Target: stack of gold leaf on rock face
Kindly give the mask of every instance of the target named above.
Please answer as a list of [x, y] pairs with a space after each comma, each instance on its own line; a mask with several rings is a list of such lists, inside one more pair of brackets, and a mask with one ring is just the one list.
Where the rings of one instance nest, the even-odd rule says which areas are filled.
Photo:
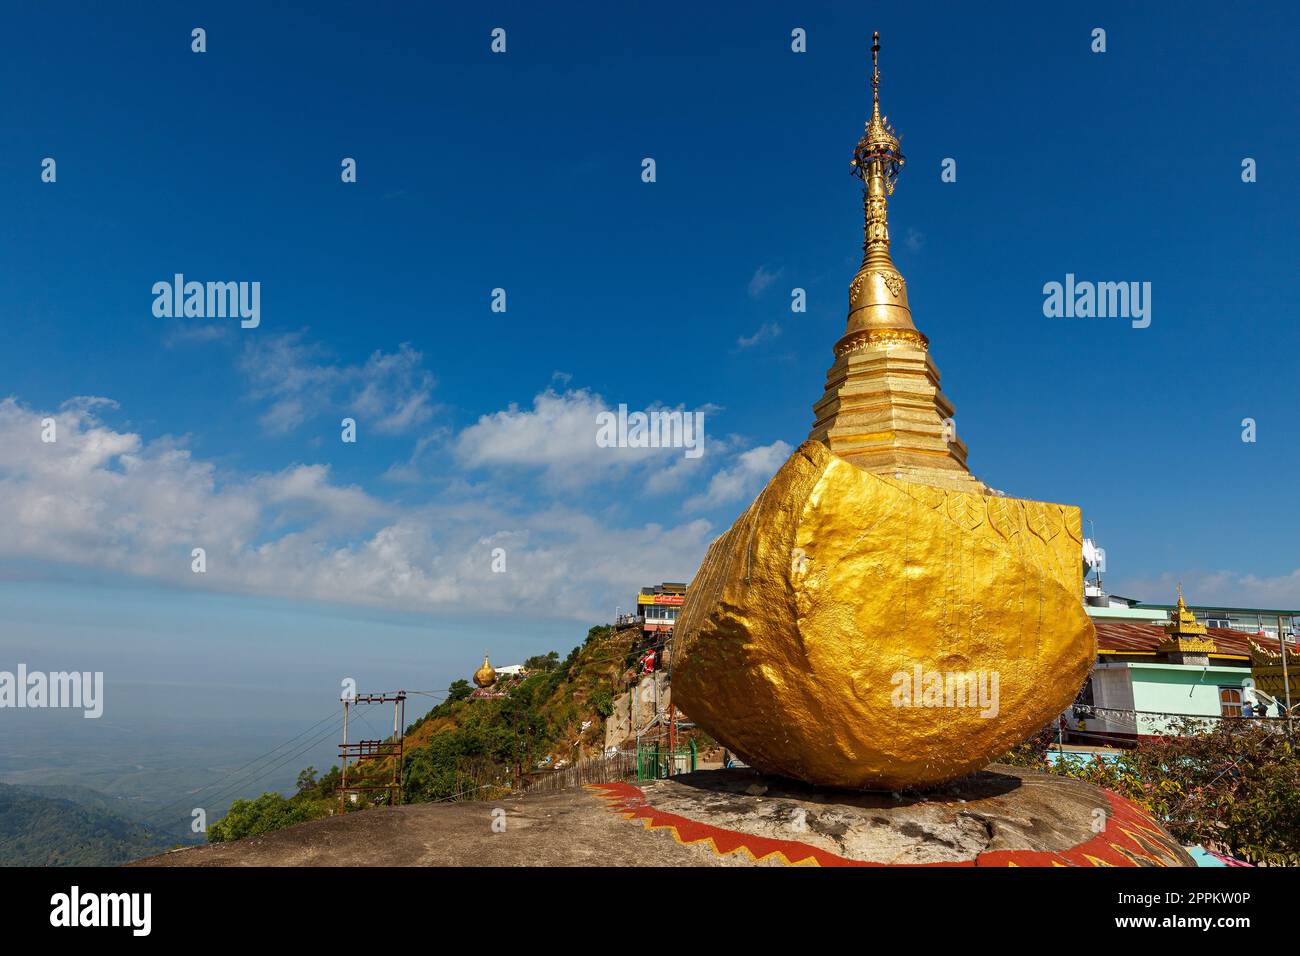
[[1081, 603], [1081, 521], [1076, 507], [1010, 498], [992, 493], [970, 473], [926, 338], [912, 323], [905, 282], [890, 257], [886, 205], [903, 158], [893, 129], [879, 112], [878, 34], [873, 41], [873, 109], [852, 164], [864, 182], [866, 221], [863, 265], [851, 283], [847, 332], [838, 342], [811, 433], [729, 531], [712, 544], [687, 594], [674, 636], [674, 697], [686, 714], [758, 770], [831, 786], [889, 790], [940, 783], [974, 771], [1052, 721], [1073, 701], [1095, 658], [1095, 633]]

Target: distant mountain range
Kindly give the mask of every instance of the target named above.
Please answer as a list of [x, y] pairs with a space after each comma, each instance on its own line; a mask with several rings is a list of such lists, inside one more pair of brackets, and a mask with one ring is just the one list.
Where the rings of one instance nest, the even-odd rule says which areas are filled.
[[127, 802], [84, 787], [68, 786], [35, 786], [0, 784], [0, 866], [113, 866], [168, 849], [179, 842], [177, 835], [164, 833], [141, 821], [142, 813]]

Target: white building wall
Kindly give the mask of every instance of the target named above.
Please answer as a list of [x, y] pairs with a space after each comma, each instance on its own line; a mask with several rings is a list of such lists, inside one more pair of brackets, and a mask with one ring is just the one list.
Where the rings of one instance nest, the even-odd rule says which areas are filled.
[[[1122, 711], [1131, 711], [1135, 709], [1131, 674], [1127, 667], [1108, 667], [1104, 662], [1097, 665], [1092, 676], [1094, 706], [1098, 708], [1111, 708]], [[1091, 732], [1129, 734], [1137, 733], [1136, 719], [1131, 713], [1119, 714], [1100, 709], [1095, 716], [1086, 720], [1086, 729]], [[1089, 741], [1093, 743], [1102, 743], [1098, 741]]]

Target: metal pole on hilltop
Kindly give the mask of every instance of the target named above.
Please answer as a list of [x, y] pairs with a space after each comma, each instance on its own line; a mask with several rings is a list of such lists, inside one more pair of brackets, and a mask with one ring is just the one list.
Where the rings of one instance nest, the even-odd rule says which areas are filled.
[[347, 780], [347, 746], [348, 734], [349, 700], [346, 696], [343, 700], [344, 708], [344, 715], [342, 731], [343, 735], [342, 762], [340, 796], [340, 806], [345, 808]]
[[[669, 742], [670, 759], [668, 774], [669, 778], [675, 774], [675, 764], [677, 751], [676, 732], [676, 721], [675, 702], [670, 699]], [[670, 628], [664, 650], [668, 660], [667, 676], [668, 684], [668, 693], [672, 695], [672, 650], [673, 632]]]
[[1285, 634], [1282, 627], [1282, 621], [1279, 616], [1278, 627], [1279, 648], [1281, 655], [1283, 685], [1287, 716], [1287, 729], [1288, 741], [1292, 735], [1292, 703], [1290, 691], [1287, 660], [1288, 654], [1286, 645]]

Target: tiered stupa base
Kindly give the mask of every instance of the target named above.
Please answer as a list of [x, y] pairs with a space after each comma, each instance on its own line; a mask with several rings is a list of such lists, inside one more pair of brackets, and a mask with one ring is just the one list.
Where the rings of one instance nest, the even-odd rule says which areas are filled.
[[828, 372], [825, 395], [814, 406], [815, 423], [808, 438], [824, 442], [835, 455], [873, 474], [959, 491], [986, 494], [989, 490], [966, 469], [967, 446], [957, 437], [952, 404], [939, 389], [939, 371], [925, 347], [900, 346], [853, 349], [839, 355]]

